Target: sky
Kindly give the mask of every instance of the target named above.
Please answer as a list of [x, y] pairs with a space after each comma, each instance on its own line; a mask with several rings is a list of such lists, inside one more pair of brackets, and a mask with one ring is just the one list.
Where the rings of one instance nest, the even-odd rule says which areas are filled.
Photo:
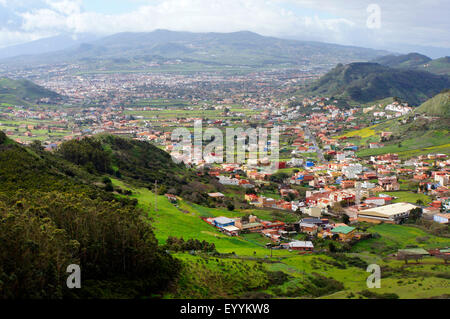
[[5, 47], [63, 33], [68, 33], [74, 35], [87, 33], [101, 36], [121, 32], [146, 32], [158, 29], [199, 32], [228, 32], [248, 30], [264, 35], [303, 40], [311, 40], [384, 49], [395, 51], [422, 51], [429, 47], [444, 48], [439, 51], [450, 55], [450, 0], [265, 0], [0, 0], [0, 47]]

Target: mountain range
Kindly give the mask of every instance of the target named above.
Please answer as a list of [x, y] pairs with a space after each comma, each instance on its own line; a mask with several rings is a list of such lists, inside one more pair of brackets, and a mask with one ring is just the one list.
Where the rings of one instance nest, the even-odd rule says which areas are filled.
[[436, 59], [432, 59], [427, 56], [417, 53], [411, 53], [404, 55], [389, 55], [377, 58], [372, 61], [393, 68], [407, 69], [422, 71], [426, 71], [437, 74], [443, 74], [450, 75], [450, 57], [448, 56]]
[[165, 30], [157, 30], [152, 32], [132, 33], [121, 33], [90, 41], [62, 50], [33, 55], [22, 55], [2, 60], [0, 64], [19, 65], [58, 63], [101, 63], [103, 67], [110, 67], [116, 64], [143, 64], [153, 60], [178, 59], [188, 62], [194, 62], [208, 64], [260, 67], [267, 66], [326, 65], [330, 67], [340, 62], [345, 63], [360, 61], [368, 61], [389, 53], [385, 51], [317, 42], [290, 40], [268, 37], [247, 31], [228, 33], [203, 33], [177, 32]]
[[376, 63], [351, 63], [347, 65], [340, 64], [316, 81], [304, 89], [307, 94], [319, 96], [331, 96], [337, 98], [344, 98], [357, 103], [366, 103], [389, 97], [398, 97], [413, 105], [419, 105], [443, 90], [450, 87], [450, 77], [443, 75], [438, 75], [423, 71], [408, 70], [392, 68]]
[[68, 49], [74, 47], [83, 43], [87, 43], [97, 38], [96, 36], [88, 34], [79, 34], [75, 36], [68, 34], [61, 34], [56, 36], [45, 38], [21, 44], [6, 47], [0, 49], [0, 59], [26, 55], [34, 55], [48, 53]]

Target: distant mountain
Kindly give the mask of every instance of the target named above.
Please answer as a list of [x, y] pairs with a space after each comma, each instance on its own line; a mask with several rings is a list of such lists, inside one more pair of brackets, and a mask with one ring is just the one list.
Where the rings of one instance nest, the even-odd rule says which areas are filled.
[[437, 74], [443, 74], [450, 75], [450, 57], [445, 57], [433, 60], [427, 56], [417, 53], [411, 53], [404, 55], [389, 55], [377, 58], [372, 61], [389, 67], [395, 68], [408, 69], [413, 70], [426, 71]]
[[450, 89], [444, 91], [423, 103], [421, 106], [416, 109], [416, 113], [424, 113], [429, 115], [445, 117], [450, 119]]
[[81, 44], [86, 42], [93, 41], [97, 36], [87, 34], [83, 34], [75, 36], [73, 35], [64, 34], [62, 35], [54, 36], [33, 41], [0, 49], [0, 59], [19, 56], [26, 55], [34, 55], [48, 53], [62, 50], [77, 46]]
[[404, 55], [390, 55], [381, 57], [372, 61], [386, 66], [398, 68], [413, 68], [420, 67], [429, 62], [433, 60], [432, 59], [424, 55], [417, 53], [411, 53]]
[[59, 100], [61, 96], [55, 92], [46, 89], [30, 81], [24, 79], [22, 80], [14, 80], [7, 78], [0, 78], [0, 104], [23, 104], [36, 103], [43, 99], [55, 100]]
[[367, 61], [386, 54], [388, 52], [363, 48], [316, 42], [289, 40], [263, 36], [248, 31], [228, 33], [204, 33], [176, 32], [164, 30], [157, 30], [149, 33], [120, 33], [69, 49], [53, 53], [5, 60], [2, 63], [13, 64], [52, 63], [74, 62], [83, 63], [91, 63], [101, 62], [103, 68], [113, 66], [118, 63], [126, 64], [128, 62], [133, 64], [146, 62], [156, 59], [181, 59], [185, 61], [222, 65], [249, 66], [274, 66], [297, 65], [326, 65], [330, 67], [340, 62], [345, 63], [357, 61]]
[[421, 71], [403, 70], [391, 68], [375, 63], [352, 63], [347, 65], [339, 64], [333, 69], [318, 80], [310, 85], [306, 90], [308, 94], [346, 98], [349, 100], [360, 103], [365, 103], [389, 97], [398, 97], [413, 105], [419, 105], [423, 102], [441, 91], [450, 87], [450, 78], [447, 76], [441, 76]]

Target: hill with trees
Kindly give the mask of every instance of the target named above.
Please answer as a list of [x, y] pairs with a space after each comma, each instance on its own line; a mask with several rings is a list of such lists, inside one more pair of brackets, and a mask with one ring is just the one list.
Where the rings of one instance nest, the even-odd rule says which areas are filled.
[[34, 104], [39, 102], [43, 99], [53, 100], [57, 100], [61, 99], [61, 96], [55, 92], [46, 89], [28, 80], [23, 79], [19, 80], [15, 80], [7, 78], [0, 78], [0, 104], [4, 103], [5, 104], [23, 105]]
[[365, 103], [389, 97], [398, 97], [413, 105], [419, 105], [441, 91], [450, 87], [450, 78], [447, 76], [441, 76], [421, 71], [403, 70], [391, 68], [375, 63], [352, 63], [347, 65], [340, 64], [305, 89], [306, 94], [318, 96], [327, 96], [337, 98], [343, 98], [356, 103]]
[[389, 55], [377, 58], [372, 61], [389, 67], [395, 68], [415, 70], [422, 71], [427, 71], [435, 74], [444, 75], [450, 75], [450, 56], [442, 57], [434, 60], [424, 55], [417, 53], [411, 53], [404, 55]]
[[[24, 147], [7, 138], [4, 133], [0, 131], [0, 241], [2, 245], [0, 252], [0, 298], [131, 298], [162, 293], [178, 275], [180, 264], [158, 246], [150, 221], [143, 210], [137, 206], [136, 200], [116, 195], [103, 186], [101, 174], [109, 163], [94, 144], [91, 148], [84, 146], [88, 152], [86, 165], [76, 165], [64, 159], [64, 154], [54, 154], [43, 151], [38, 141], [28, 147]], [[67, 276], [66, 269], [69, 264], [79, 264], [82, 270], [83, 290], [68, 290], [65, 284]], [[90, 162], [96, 170], [89, 173]]]
[[142, 64], [146, 65], [151, 61], [163, 62], [176, 59], [198, 64], [222, 66], [226, 65], [251, 67], [272, 66], [280, 67], [310, 64], [333, 65], [340, 62], [345, 63], [356, 61], [367, 61], [386, 54], [386, 51], [318, 42], [290, 40], [263, 36], [252, 32], [246, 31], [227, 33], [203, 33], [181, 32], [165, 30], [156, 30], [152, 32], [130, 32], [114, 34], [94, 41], [89, 41], [68, 49], [29, 56], [20, 56], [2, 60], [0, 63], [10, 65], [31, 65], [53, 63], [65, 63], [76, 62], [77, 64], [88, 65], [90, 70], [98, 64], [105, 68], [113, 69], [117, 67], [124, 68], [128, 65]]
[[448, 118], [450, 117], [450, 89], [448, 89], [430, 99], [425, 102], [419, 107], [416, 110], [417, 113], [423, 113], [428, 115], [445, 117]]

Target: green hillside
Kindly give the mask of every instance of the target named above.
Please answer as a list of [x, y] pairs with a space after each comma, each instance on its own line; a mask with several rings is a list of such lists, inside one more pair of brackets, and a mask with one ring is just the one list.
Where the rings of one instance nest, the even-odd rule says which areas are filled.
[[403, 68], [414, 69], [419, 67], [423, 67], [427, 63], [433, 60], [432, 59], [424, 55], [417, 53], [408, 53], [410, 54], [395, 56], [397, 55], [391, 55], [385, 56], [378, 58], [373, 61], [382, 65], [395, 68]]
[[[90, 174], [82, 167], [75, 166], [58, 156], [42, 151], [38, 144], [34, 144], [30, 147], [23, 147], [8, 139], [0, 131], [0, 241], [2, 245], [0, 252], [0, 299], [20, 298], [24, 299], [35, 298], [39, 299], [108, 297], [115, 298], [134, 297], [154, 294], [166, 289], [169, 282], [175, 278], [181, 265], [159, 249], [150, 224], [144, 217], [144, 212], [136, 206], [136, 202], [113, 194], [96, 182], [100, 178]], [[66, 267], [71, 264], [79, 264], [82, 270], [83, 284], [84, 290], [70, 290], [66, 288]]]
[[423, 113], [434, 116], [450, 117], [450, 89], [439, 94], [425, 102], [419, 107], [416, 110], [417, 113]]
[[[362, 157], [392, 153], [396, 153], [405, 158], [422, 154], [439, 153], [448, 153], [450, 150], [450, 132], [448, 129], [450, 126], [450, 119], [447, 117], [434, 118], [419, 117], [415, 118], [414, 114], [412, 114], [401, 118], [389, 120], [360, 130], [352, 131], [342, 135], [348, 137], [348, 141], [360, 146], [360, 148], [357, 154]], [[384, 144], [384, 147], [372, 149], [368, 148], [370, 142], [380, 142]], [[387, 140], [382, 140], [380, 136], [380, 132], [393, 132], [392, 137]]]
[[419, 105], [436, 94], [450, 86], [450, 79], [446, 76], [440, 76], [425, 72], [390, 68], [376, 63], [353, 63], [346, 65], [340, 64], [306, 88], [306, 93], [311, 95], [344, 98], [357, 103], [365, 103], [393, 96], [398, 97], [413, 105]]
[[383, 65], [394, 68], [407, 69], [421, 71], [427, 71], [435, 74], [442, 75], [450, 75], [450, 58], [448, 56], [432, 60], [432, 59], [424, 55], [417, 53], [411, 53], [404, 55], [390, 55], [377, 58], [372, 61]]
[[[204, 221], [200, 217], [226, 216], [230, 217], [243, 216], [250, 212], [245, 210], [228, 210], [197, 205], [179, 196], [177, 204], [172, 203], [162, 194], [157, 196], [147, 187], [154, 177], [169, 187], [176, 188], [170, 179], [179, 176], [191, 182], [202, 183], [189, 170], [168, 161], [168, 155], [148, 144], [106, 135], [68, 143], [55, 153], [44, 152], [38, 142], [26, 147], [18, 145], [0, 132], [0, 251], [0, 297], [41, 299], [60, 298], [290, 298], [424, 298], [444, 295], [448, 279], [443, 275], [446, 267], [440, 260], [430, 259], [405, 273], [402, 262], [385, 257], [394, 250], [415, 243], [417, 237], [426, 238], [420, 245], [425, 247], [446, 246], [450, 239], [433, 236], [408, 226], [388, 225], [371, 226], [367, 231], [381, 235], [373, 239], [337, 253], [322, 252], [304, 256], [284, 249], [271, 251], [264, 247], [268, 239], [258, 234], [248, 234], [237, 237], [226, 236]], [[389, 277], [383, 278], [383, 288], [375, 295], [366, 293], [366, 266], [373, 261], [389, 269]], [[74, 263], [80, 265], [82, 270], [82, 289], [69, 290], [65, 288], [66, 266]], [[263, 210], [249, 211], [263, 218], [268, 218], [270, 212]], [[423, 287], [415, 282], [425, 275]], [[344, 249], [345, 245], [334, 242], [335, 248]], [[328, 243], [318, 241], [318, 246], [327, 247]], [[389, 249], [382, 249], [385, 239]], [[153, 209], [156, 198], [158, 210]]]
[[61, 98], [57, 93], [53, 92], [33, 83], [33, 82], [24, 79], [20, 80], [14, 80], [7, 78], [0, 78], [0, 104], [9, 105], [26, 105], [36, 103], [43, 99], [47, 99], [56, 100]]

